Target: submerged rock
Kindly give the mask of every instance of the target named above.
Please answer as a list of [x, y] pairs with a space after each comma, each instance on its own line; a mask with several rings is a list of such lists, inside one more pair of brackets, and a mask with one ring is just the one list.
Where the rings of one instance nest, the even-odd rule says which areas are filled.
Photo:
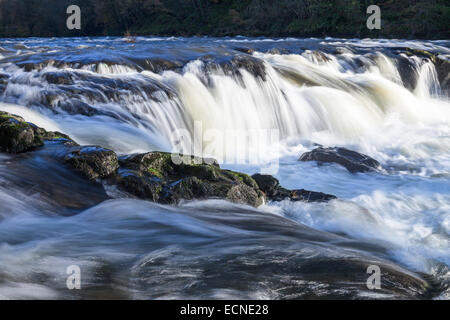
[[117, 156], [114, 151], [95, 146], [86, 146], [84, 147], [75, 147], [65, 156], [64, 161], [78, 171], [82, 173], [87, 177], [92, 180], [100, 178], [105, 178], [116, 172], [119, 167]]
[[316, 161], [320, 163], [335, 163], [339, 164], [343, 166], [352, 173], [360, 172], [364, 172], [376, 170], [380, 169], [381, 167], [380, 163], [376, 160], [368, 156], [345, 148], [335, 147], [319, 147], [311, 151], [304, 153], [299, 160], [302, 161]]
[[255, 180], [259, 187], [265, 194], [268, 199], [274, 201], [281, 201], [287, 199], [293, 201], [316, 202], [324, 202], [332, 200], [337, 198], [336, 196], [320, 192], [310, 191], [302, 189], [298, 190], [289, 190], [281, 187], [278, 180], [272, 176], [268, 175], [255, 174], [251, 177]]

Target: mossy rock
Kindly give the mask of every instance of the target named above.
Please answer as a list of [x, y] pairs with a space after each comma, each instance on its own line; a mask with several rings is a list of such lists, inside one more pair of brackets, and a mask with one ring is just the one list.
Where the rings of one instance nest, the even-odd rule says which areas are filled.
[[44, 141], [49, 140], [65, 140], [66, 145], [76, 146], [78, 144], [68, 136], [59, 132], [49, 132], [44, 129], [37, 126], [32, 123], [26, 122], [22, 117], [5, 112], [0, 111], [0, 152], [15, 153], [27, 152], [44, 145]]
[[207, 199], [222, 199], [230, 201], [230, 202], [258, 207], [264, 203], [264, 197], [260, 190], [252, 188], [243, 183], [223, 182], [213, 182], [195, 177], [188, 177], [174, 183], [167, 189], [164, 191], [166, 192], [161, 199], [162, 202], [172, 204], [178, 203], [182, 200]]
[[105, 178], [116, 172], [119, 167], [117, 155], [114, 151], [95, 146], [86, 146], [82, 147], [75, 147], [71, 149], [64, 159], [65, 162], [76, 170], [80, 172], [90, 179], [93, 180], [100, 178]]
[[153, 179], [149, 177], [143, 176], [137, 172], [129, 170], [120, 170], [119, 173], [115, 178], [119, 189], [127, 192], [138, 198], [143, 199], [149, 200], [155, 202], [159, 202], [161, 192], [163, 191], [161, 180], [157, 179]]
[[44, 145], [44, 139], [37, 131], [37, 127], [27, 122], [21, 117], [4, 112], [0, 112], [0, 151], [10, 153], [22, 153]]
[[[255, 181], [247, 175], [229, 170], [223, 170], [214, 159], [203, 158], [159, 152], [151, 152], [144, 154], [139, 154], [122, 157], [119, 161], [122, 169], [132, 173], [131, 177], [118, 177], [121, 189], [126, 191], [133, 195], [153, 201], [170, 204], [176, 204], [182, 200], [205, 199], [225, 199], [237, 203], [245, 204], [257, 207], [264, 202], [264, 196]], [[157, 189], [155, 184], [161, 184], [160, 194], [156, 195]]]
[[[172, 178], [176, 179], [183, 173], [189, 174], [189, 170], [194, 172], [198, 170], [199, 174], [204, 171], [204, 166], [211, 167], [213, 171], [216, 168], [220, 169], [218, 163], [213, 159], [203, 158], [191, 156], [186, 156], [162, 152], [148, 152], [150, 153], [128, 155], [120, 158], [119, 160], [122, 167], [147, 173], [162, 178]], [[207, 163], [213, 163], [210, 165]]]

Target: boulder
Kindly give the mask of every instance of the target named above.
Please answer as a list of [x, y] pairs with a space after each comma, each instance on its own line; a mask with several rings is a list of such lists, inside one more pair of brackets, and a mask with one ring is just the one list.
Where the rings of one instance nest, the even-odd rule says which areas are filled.
[[254, 53], [254, 50], [252, 48], [246, 47], [237, 47], [233, 48], [233, 50], [247, 54], [251, 54], [250, 55]]
[[159, 202], [163, 184], [161, 180], [157, 178], [151, 176], [143, 175], [139, 172], [136, 171], [119, 169], [119, 173], [114, 177], [114, 181], [117, 185], [119, 189], [125, 191], [130, 194], [136, 197], [141, 199], [145, 199], [154, 202]]
[[326, 202], [337, 198], [336, 196], [319, 192], [310, 191], [302, 189], [298, 190], [292, 190], [290, 194], [290, 197], [291, 201], [315, 202]]
[[49, 84], [66, 85], [70, 85], [74, 84], [72, 77], [70, 72], [63, 71], [59, 71], [57, 72], [46, 72], [43, 76], [43, 77]]
[[37, 131], [38, 128], [32, 124], [27, 122], [21, 117], [4, 112], [0, 112], [0, 151], [10, 153], [21, 153], [43, 146], [44, 142], [43, 138]]
[[364, 172], [376, 170], [380, 169], [381, 167], [380, 163], [376, 160], [368, 156], [345, 148], [335, 147], [319, 147], [311, 151], [304, 153], [299, 160], [302, 161], [316, 161], [320, 163], [335, 163], [339, 164], [343, 166], [352, 173], [360, 172]]
[[58, 132], [49, 132], [42, 128], [40, 128], [33, 124], [25, 121], [22, 117], [5, 112], [0, 111], [0, 152], [15, 153], [21, 153], [33, 150], [33, 149], [44, 146], [44, 141], [49, 140], [55, 140], [64, 139], [66, 145], [78, 145], [68, 136]]
[[119, 167], [117, 155], [113, 151], [96, 146], [85, 146], [83, 147], [73, 147], [64, 158], [65, 162], [76, 170], [80, 172], [90, 179], [93, 180], [100, 178], [105, 178], [116, 172]]
[[281, 201], [285, 199], [290, 197], [290, 191], [281, 187], [279, 183], [278, 179], [277, 179], [270, 175], [254, 174], [252, 177], [258, 185], [262, 192], [264, 192], [267, 198], [268, 199], [274, 201]]
[[[151, 152], [143, 154], [131, 155], [120, 158], [121, 170], [128, 170], [125, 177], [119, 173], [118, 184], [120, 189], [138, 197], [162, 203], [175, 204], [182, 200], [205, 199], [215, 198], [228, 200], [237, 203], [250, 205], [256, 207], [264, 203], [264, 196], [255, 181], [247, 175], [229, 170], [223, 170], [214, 159], [185, 156], [178, 158], [173, 158], [171, 153], [157, 152]], [[181, 158], [185, 161], [180, 162]]]
[[242, 79], [242, 74], [241, 70], [245, 70], [256, 78], [260, 78], [261, 80], [265, 81], [267, 76], [266, 69], [263, 61], [255, 57], [248, 55], [238, 55], [226, 60], [218, 62], [214, 61], [207, 61], [205, 66], [205, 70], [208, 74], [212, 72], [220, 71], [227, 75], [234, 77], [239, 80]]
[[319, 192], [304, 190], [305, 189], [295, 190], [288, 190], [280, 186], [279, 181], [271, 175], [266, 175], [256, 174], [251, 177], [255, 180], [259, 187], [265, 194], [267, 198], [272, 201], [281, 201], [287, 199], [293, 201], [316, 202], [324, 202], [338, 198], [336, 196]]
[[417, 56], [429, 59], [430, 61], [434, 63], [442, 90], [448, 95], [450, 94], [450, 61], [446, 58], [441, 55], [435, 54], [426, 50], [409, 48], [404, 48], [399, 51], [405, 53], [409, 56]]

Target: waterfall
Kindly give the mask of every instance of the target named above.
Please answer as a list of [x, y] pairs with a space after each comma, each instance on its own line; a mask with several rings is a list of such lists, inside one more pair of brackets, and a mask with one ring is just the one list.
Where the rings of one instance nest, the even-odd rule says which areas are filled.
[[[241, 64], [224, 65], [197, 59], [189, 62], [179, 71], [168, 70], [160, 73], [139, 69], [135, 66], [108, 64], [102, 62], [80, 66], [66, 63], [59, 67], [53, 62], [27, 72], [14, 66], [3, 68], [11, 74], [1, 100], [28, 106], [52, 118], [65, 131], [81, 142], [102, 144], [124, 153], [152, 150], [180, 151], [222, 158], [224, 154], [247, 159], [259, 151], [259, 158], [278, 156], [275, 146], [286, 139], [303, 139], [322, 144], [339, 143], [360, 143], [368, 139], [372, 139], [392, 126], [394, 120], [400, 127], [417, 124], [436, 125], [450, 122], [450, 110], [448, 100], [438, 97], [442, 94], [434, 64], [417, 57], [401, 56], [407, 61], [410, 72], [404, 76], [398, 58], [380, 52], [363, 54], [354, 53], [349, 50], [336, 54], [307, 50], [300, 54], [276, 54], [256, 52]], [[255, 65], [263, 71], [258, 73], [253, 69]], [[407, 82], [414, 84], [413, 88], [407, 89]]]

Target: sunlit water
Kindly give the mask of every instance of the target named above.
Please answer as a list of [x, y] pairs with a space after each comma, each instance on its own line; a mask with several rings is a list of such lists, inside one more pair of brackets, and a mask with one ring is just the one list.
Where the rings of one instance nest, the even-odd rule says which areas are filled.
[[[203, 149], [186, 142], [180, 146], [172, 139], [176, 130], [184, 129], [202, 145], [205, 155], [219, 158], [223, 167], [252, 174], [277, 163], [275, 174], [285, 188], [301, 188], [334, 194], [340, 199], [324, 204], [291, 203], [287, 201], [266, 204], [256, 209], [213, 200], [184, 203], [177, 207], [163, 206], [132, 199], [107, 199], [113, 194], [100, 185], [87, 188], [86, 182], [52, 160], [51, 155], [60, 147], [52, 145], [43, 150], [20, 156], [0, 155], [0, 298], [304, 298], [315, 297], [384, 298], [409, 297], [394, 291], [395, 281], [383, 292], [372, 292], [365, 287], [366, 269], [370, 263], [429, 281], [435, 288], [427, 297], [448, 299], [450, 275], [450, 105], [447, 93], [441, 89], [433, 63], [426, 58], [396, 53], [395, 48], [426, 49], [445, 59], [450, 55], [449, 41], [352, 40], [338, 39], [251, 39], [239, 38], [137, 38], [133, 44], [118, 38], [0, 40], [0, 74], [6, 78], [0, 104], [0, 109], [23, 116], [27, 120], [47, 129], [65, 132], [81, 144], [96, 144], [111, 148], [121, 154], [154, 150], [172, 151], [175, 146], [194, 152]], [[301, 154], [314, 148], [316, 144], [345, 147], [368, 154], [381, 162], [384, 172], [351, 174], [339, 166], [297, 161]], [[65, 289], [66, 267], [73, 264], [81, 266], [84, 290], [75, 292]], [[244, 50], [252, 49], [253, 66], [249, 69], [231, 59], [245, 55]], [[223, 134], [214, 139], [198, 136], [195, 123]], [[280, 142], [257, 135], [271, 130], [277, 132]], [[53, 81], [49, 75], [63, 72], [69, 79]], [[406, 75], [400, 63], [408, 63]]]

